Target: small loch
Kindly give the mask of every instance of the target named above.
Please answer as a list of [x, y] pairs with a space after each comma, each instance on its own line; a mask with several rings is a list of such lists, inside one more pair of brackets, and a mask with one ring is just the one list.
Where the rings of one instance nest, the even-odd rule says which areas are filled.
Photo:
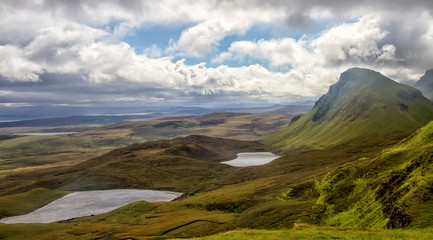
[[45, 133], [17, 133], [13, 135], [20, 136], [51, 136], [64, 135], [68, 135], [77, 133], [79, 132], [49, 132]]
[[243, 153], [239, 153], [237, 154], [237, 158], [233, 160], [222, 162], [220, 163], [225, 164], [227, 164], [236, 167], [242, 167], [257, 166], [266, 164], [280, 157], [280, 156], [274, 154], [270, 152], [245, 152]]
[[10, 224], [19, 223], [48, 223], [80, 217], [100, 214], [108, 212], [124, 206], [131, 203], [139, 201], [156, 202], [168, 202], [182, 195], [182, 193], [165, 191], [144, 190], [124, 189], [116, 189], [114, 190], [100, 190], [73, 192], [42, 207], [34, 211], [24, 215], [16, 216], [0, 219], [0, 223]]

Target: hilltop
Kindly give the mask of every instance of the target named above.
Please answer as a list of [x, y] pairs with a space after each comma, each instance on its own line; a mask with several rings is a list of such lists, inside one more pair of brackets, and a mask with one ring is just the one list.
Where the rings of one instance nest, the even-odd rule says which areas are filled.
[[433, 119], [433, 103], [424, 97], [420, 91], [412, 87], [400, 84], [372, 70], [357, 68], [352, 68], [342, 73], [338, 82], [331, 86], [328, 92], [319, 99], [312, 110], [305, 114], [294, 118], [286, 128], [266, 140], [267, 143], [285, 151], [291, 149], [322, 149], [327, 147], [356, 142], [374, 138], [381, 138], [387, 136], [406, 136]]

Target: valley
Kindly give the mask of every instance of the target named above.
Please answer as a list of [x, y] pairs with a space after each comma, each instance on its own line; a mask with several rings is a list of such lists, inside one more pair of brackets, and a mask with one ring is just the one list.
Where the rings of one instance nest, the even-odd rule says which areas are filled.
[[[299, 116], [277, 113], [216, 113], [194, 116], [180, 116], [158, 119], [129, 121], [101, 126], [67, 126], [44, 128], [2, 128], [0, 162], [0, 218], [26, 214], [70, 193], [80, 191], [120, 189], [138, 189], [180, 192], [181, 196], [170, 202], [154, 202], [138, 201], [100, 215], [80, 217], [47, 224], [0, 224], [0, 239], [51, 239], [55, 238], [78, 239], [158, 239], [206, 237], [202, 239], [332, 239], [395, 238], [412, 239], [432, 237], [433, 218], [430, 213], [433, 205], [431, 165], [433, 137], [433, 103], [412, 87], [397, 83], [377, 72], [368, 69], [352, 68], [341, 74], [340, 79], [316, 103], [312, 110]], [[264, 165], [248, 166], [223, 164], [247, 153], [269, 156], [270, 152], [276, 155]], [[12, 135], [12, 134], [33, 133], [77, 132], [63, 135], [35, 136]]]
[[[218, 158], [209, 163], [205, 156], [207, 152], [186, 148], [182, 145], [169, 149], [171, 162], [164, 156], [165, 165], [159, 165], [151, 160], [134, 162], [116, 159], [101, 162], [102, 158], [87, 162], [79, 168], [75, 168], [65, 172], [63, 176], [56, 173], [35, 185], [18, 187], [15, 192], [21, 191], [30, 194], [27, 190], [37, 188], [54, 188], [60, 193], [69, 190], [122, 187], [129, 183], [145, 188], [146, 184], [154, 189], [168, 188], [186, 193], [181, 198], [173, 202], [161, 204], [138, 202], [106, 214], [70, 220], [55, 224], [49, 224], [35, 228], [28, 224], [20, 225], [0, 225], [1, 232], [12, 234], [18, 238], [30, 235], [36, 235], [43, 239], [55, 236], [62, 236], [72, 239], [82, 239], [84, 232], [89, 239], [106, 236], [114, 238], [132, 237], [138, 239], [162, 235], [166, 237], [191, 237], [203, 234], [210, 234], [237, 228], [291, 228], [293, 224], [301, 219], [316, 225], [319, 221], [313, 217], [319, 214], [321, 209], [316, 207], [315, 199], [317, 195], [313, 189], [309, 196], [301, 196], [314, 186], [314, 179], [324, 175], [330, 170], [348, 161], [355, 161], [362, 157], [374, 156], [382, 148], [376, 148], [377, 141], [370, 145], [356, 146], [352, 149], [340, 148], [289, 155], [262, 166], [243, 168], [237, 168], [218, 164]], [[202, 141], [211, 143], [197, 149], [221, 147], [222, 143], [239, 148], [243, 143], [229, 142], [202, 137], [198, 139], [179, 139], [183, 142]], [[300, 198], [284, 200], [284, 195], [291, 186], [298, 190]], [[19, 208], [19, 195], [9, 194], [1, 199], [11, 201]], [[142, 148], [134, 149], [133, 146], [122, 151], [133, 156], [137, 152], [144, 153]], [[153, 174], [152, 177], [145, 175], [149, 164], [153, 166], [147, 174]], [[365, 151], [353, 154], [361, 146]], [[396, 139], [388, 139], [387, 144], [395, 143]], [[245, 146], [246, 147], [261, 150], [259, 146]], [[145, 181], [154, 180], [150, 183], [138, 181], [140, 177]], [[159, 169], [171, 171], [164, 175]], [[113, 158], [121, 152], [112, 152]], [[118, 175], [128, 171], [129, 175]], [[142, 164], [139, 169], [136, 164]], [[3, 235], [8, 238], [12, 235]], [[101, 184], [96, 186], [88, 184]]]
[[[71, 126], [36, 128], [23, 127], [19, 128], [0, 128], [0, 149], [0, 176], [5, 176], [11, 173], [25, 172], [48, 167], [53, 168], [72, 165], [107, 152], [116, 148], [128, 146], [137, 143], [161, 139], [179, 137], [194, 134], [202, 134], [210, 136], [246, 140], [260, 140], [282, 129], [291, 119], [292, 115], [266, 113], [260, 114], [230, 113], [215, 113], [201, 116], [187, 116], [148, 120], [137, 120], [102, 126]], [[68, 135], [50, 135], [54, 132], [76, 132]], [[37, 135], [46, 133], [48, 136], [22, 136], [23, 133]]]
[[2, 0], [0, 4], [0, 240], [159, 240], [166, 239], [219, 240], [340, 239], [344, 240], [393, 239], [433, 240], [433, 0], [365, 0], [361, 1], [237, 0], [174, 1], [144, 0], [57, 1], [49, 0]]

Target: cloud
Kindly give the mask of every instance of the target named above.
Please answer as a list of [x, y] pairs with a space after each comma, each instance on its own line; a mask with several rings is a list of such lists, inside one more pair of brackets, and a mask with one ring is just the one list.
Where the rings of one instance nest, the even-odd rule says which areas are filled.
[[321, 56], [326, 64], [345, 61], [360, 62], [367, 62], [371, 59], [374, 59], [381, 54], [378, 44], [388, 33], [380, 28], [380, 17], [375, 15], [368, 15], [363, 17], [353, 24], [343, 24], [325, 31], [321, 36], [313, 41], [310, 45], [314, 48], [315, 54]]
[[[1, 97], [11, 99], [18, 103], [35, 102], [43, 96], [46, 101], [60, 101], [59, 104], [78, 103], [82, 100], [97, 102], [118, 100], [137, 104], [154, 99], [167, 100], [221, 99], [276, 102], [297, 96], [316, 97], [325, 92], [330, 84], [336, 81], [340, 73], [350, 67], [355, 66], [372, 68], [401, 81], [417, 79], [431, 64], [433, 53], [432, 0], [408, 1], [330, 1], [309, 0], [301, 1], [265, 0], [235, 1], [185, 1], [157, 0], [65, 1], [41, 0], [36, 1], [4, 0], [0, 5], [0, 80], [1, 90], [12, 93]], [[179, 37], [172, 40], [167, 49], [158, 45], [145, 46], [140, 54], [123, 39], [131, 32], [156, 25], [162, 27], [176, 26], [184, 28]], [[261, 24], [272, 27], [282, 26], [289, 32], [305, 33], [295, 37], [284, 35], [278, 38], [249, 39], [244, 35], [254, 27]], [[222, 41], [235, 34], [241, 41], [232, 42], [226, 51], [218, 52]], [[234, 63], [235, 67], [220, 64]], [[198, 64], [185, 63], [204, 61]]]
[[[279, 66], [290, 65], [293, 67], [312, 63], [325, 65], [330, 65], [343, 62], [367, 62], [371, 59], [375, 59], [387, 50], [387, 57], [390, 57], [390, 52], [394, 49], [390, 43], [384, 49], [380, 49], [379, 43], [388, 33], [381, 29], [379, 23], [379, 17], [370, 15], [361, 18], [354, 23], [348, 24], [343, 24], [336, 26], [324, 31], [316, 37], [304, 37], [297, 40], [293, 38], [288, 38], [265, 40], [260, 40], [256, 42], [246, 41], [233, 42], [227, 52], [223, 52], [216, 58], [215, 62], [222, 62], [230, 58], [241, 58], [247, 55], [256, 58], [263, 58], [269, 61], [270, 66]], [[381, 59], [386, 59], [384, 55]]]
[[45, 72], [72, 73], [78, 72], [82, 67], [82, 62], [77, 61], [79, 53], [84, 48], [94, 43], [100, 38], [106, 36], [106, 32], [83, 25], [73, 23], [57, 27], [53, 26], [39, 30], [34, 37], [27, 45], [22, 47], [18, 45], [0, 45], [0, 55], [3, 56], [0, 60], [1, 64], [0, 69], [0, 75], [7, 78], [12, 81], [39, 81], [39, 75]]
[[[353, 66], [358, 66], [382, 70], [391, 73], [389, 70], [398, 66], [401, 68], [409, 68], [405, 71], [398, 70], [403, 75], [391, 74], [397, 81], [406, 81], [409, 79], [416, 79], [416, 73], [420, 69], [412, 65], [413, 69], [410, 69], [403, 60], [411, 57], [407, 55], [398, 55], [399, 49], [405, 49], [402, 44], [395, 41], [389, 37], [390, 33], [386, 24], [380, 16], [371, 14], [362, 17], [353, 23], [344, 23], [330, 28], [316, 35], [306, 36], [299, 39], [287, 38], [252, 41], [240, 41], [232, 43], [227, 52], [222, 52], [212, 60], [215, 63], [223, 63], [229, 61], [242, 61], [247, 57], [258, 59], [266, 59], [271, 68], [280, 68], [285, 66], [289, 68], [288, 72], [295, 71], [309, 73], [311, 79], [317, 79], [317, 85], [321, 81], [329, 81], [322, 79], [330, 74], [324, 74], [324, 69], [329, 69], [328, 72], [342, 71]], [[422, 57], [426, 61], [428, 57]], [[318, 73], [317, 69], [323, 70]], [[423, 49], [428, 49], [427, 45]]]
[[0, 59], [0, 75], [12, 81], [39, 81], [39, 76], [43, 71], [42, 67], [28, 59], [24, 52], [18, 47], [10, 45], [4, 45], [0, 47], [0, 56], [2, 56]]
[[387, 45], [383, 45], [381, 49], [381, 53], [378, 57], [377, 60], [380, 61], [392, 61], [397, 60], [395, 57], [396, 48], [394, 45], [390, 44], [385, 44]]
[[28, 45], [22, 49], [29, 57], [33, 61], [41, 65], [47, 72], [73, 73], [77, 72], [82, 65], [77, 61], [77, 57], [80, 51], [85, 47], [93, 43], [103, 37], [108, 35], [106, 32], [83, 25], [70, 23], [61, 27], [51, 27], [42, 29], [29, 45]]
[[219, 41], [228, 35], [236, 33], [241, 35], [245, 33], [252, 25], [249, 21], [233, 21], [234, 19], [231, 20], [212, 20], [206, 21], [188, 29], [183, 32], [182, 33], [177, 43], [173, 46], [171, 50], [183, 52], [185, 56], [201, 58], [212, 53], [213, 48], [217, 46]]
[[275, 21], [284, 20], [285, 14], [281, 9], [275, 8], [264, 8], [259, 5], [252, 4], [248, 1], [215, 1], [211, 8], [208, 6], [197, 11], [208, 14], [195, 19], [200, 20], [197, 24], [183, 31], [179, 38], [168, 50], [169, 53], [176, 53], [185, 57], [204, 58], [215, 52], [215, 50], [221, 40], [230, 35], [244, 35], [254, 24], [261, 23], [269, 23]]

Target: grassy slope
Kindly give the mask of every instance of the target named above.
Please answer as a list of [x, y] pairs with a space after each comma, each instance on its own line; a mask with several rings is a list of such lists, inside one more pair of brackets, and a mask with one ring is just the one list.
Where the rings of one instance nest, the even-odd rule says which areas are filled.
[[433, 192], [430, 188], [433, 184], [433, 176], [431, 172], [433, 168], [433, 122], [416, 132], [410, 137], [394, 147], [386, 150], [376, 157], [372, 158], [363, 158], [358, 161], [343, 166], [328, 175], [322, 180], [316, 183], [316, 188], [320, 194], [318, 204], [324, 208], [321, 217], [323, 224], [337, 226], [350, 226], [372, 228], [380, 228], [384, 227], [395, 228], [405, 227], [416, 228], [433, 227]]
[[[262, 230], [239, 230], [197, 239], [209, 240], [218, 239], [375, 239], [432, 239], [433, 233], [430, 229], [433, 225], [433, 192], [431, 188], [433, 181], [431, 173], [433, 169], [433, 121], [398, 144], [386, 149], [375, 156], [361, 157], [330, 172], [322, 179], [314, 182], [308, 181], [294, 185], [280, 198], [290, 202], [305, 203], [312, 199], [318, 199], [310, 205], [311, 211], [307, 218], [301, 218], [299, 214], [296, 222], [309, 222], [321, 225], [321, 227], [295, 224], [295, 229], [274, 231]], [[412, 230], [383, 230], [383, 228], [402, 228], [410, 228]], [[418, 230], [422, 227], [426, 230]]]
[[366, 139], [390, 135], [406, 135], [423, 126], [433, 119], [433, 103], [427, 99], [417, 90], [411, 87], [399, 84], [374, 71], [354, 68], [347, 71], [341, 75], [339, 82], [330, 87], [329, 92], [318, 100], [315, 107], [309, 112], [299, 117], [296, 121], [292, 121], [289, 126], [273, 136], [267, 139], [267, 143], [271, 144], [280, 149], [286, 150], [299, 148], [308, 149], [321, 149], [332, 146], [362, 141]]
[[[115, 184], [110, 187], [124, 187], [125, 181], [112, 181], [112, 176], [134, 177], [134, 181], [146, 183], [147, 175], [141, 173], [153, 162], [144, 160], [146, 154], [161, 156], [167, 153], [171, 156], [182, 156], [190, 161], [198, 161], [202, 164], [216, 164], [224, 169], [211, 176], [204, 172], [203, 176], [191, 176], [191, 173], [200, 174], [197, 164], [188, 165], [188, 161], [168, 161], [166, 165], [157, 166], [161, 170], [168, 170], [177, 165], [172, 175], [160, 174], [155, 181], [169, 187], [186, 191], [185, 196], [178, 200], [165, 204], [153, 204], [137, 203], [103, 215], [78, 219], [52, 224], [34, 224], [0, 225], [0, 237], [16, 239], [32, 236], [36, 239], [46, 239], [62, 237], [69, 239], [92, 239], [100, 237], [119, 239], [127, 237], [133, 237], [138, 239], [161, 235], [165, 237], [190, 237], [210, 234], [240, 228], [291, 228], [295, 222], [317, 223], [315, 216], [320, 213], [321, 208], [317, 208], [314, 193], [312, 197], [281, 200], [280, 196], [290, 187], [295, 187], [304, 182], [307, 188], [315, 185], [312, 179], [325, 175], [328, 171], [349, 161], [354, 161], [362, 157], [372, 157], [388, 145], [396, 141], [392, 139], [383, 139], [384, 145], [365, 144], [350, 148], [338, 148], [293, 154], [274, 161], [264, 166], [247, 168], [237, 168], [221, 165], [215, 162], [228, 156], [215, 155], [214, 152], [227, 152], [232, 154], [242, 148], [243, 142], [229, 140], [200, 137], [200, 144], [192, 143], [192, 139], [161, 141], [141, 144], [114, 151], [105, 157], [101, 157], [81, 164], [83, 169], [78, 176], [82, 179], [94, 180], [93, 176], [104, 176], [104, 182]], [[51, 185], [63, 177], [59, 171], [55, 176], [46, 176], [54, 181], [41, 181], [38, 186], [66, 188], [85, 187], [88, 180], [65, 182], [65, 185]], [[129, 172], [132, 176], [116, 175], [120, 172]], [[197, 146], [206, 147], [207, 151], [195, 150]], [[143, 165], [139, 167], [131, 163], [132, 159]], [[188, 172], [183, 176], [175, 172], [181, 168], [183, 173]], [[118, 172], [116, 168], [129, 167]], [[212, 153], [213, 158], [209, 158], [208, 151]], [[184, 148], [196, 144], [195, 148]], [[76, 177], [72, 171], [68, 176]], [[244, 147], [251, 147], [251, 143]], [[205, 161], [199, 159], [207, 157]]]
[[235, 168], [218, 162], [235, 158], [237, 152], [244, 151], [262, 151], [267, 148], [258, 142], [250, 142], [193, 135], [187, 137], [170, 140], [163, 140], [133, 145], [129, 147], [117, 149], [103, 155], [70, 167], [60, 169], [50, 174], [38, 175], [40, 179], [24, 178], [19, 182], [15, 181], [5, 181], [0, 183], [2, 189], [1, 193], [5, 194], [18, 193], [41, 187], [53, 189], [72, 190], [106, 189], [117, 188], [145, 188], [174, 190], [184, 192], [212, 187], [204, 184], [214, 179], [231, 173]]
[[[50, 202], [63, 196], [68, 193], [64, 191], [58, 191], [41, 188], [37, 189], [33, 189], [29, 191], [24, 193], [11, 195], [0, 197], [0, 218], [24, 214], [32, 211], [45, 205]], [[31, 199], [31, 201], [28, 200]]]
[[387, 239], [403, 239], [407, 240], [411, 239], [415, 240], [422, 239], [429, 239], [433, 238], [433, 230], [384, 230], [364, 231], [355, 229], [322, 227], [313, 227], [308, 225], [288, 230], [236, 230], [207, 237], [197, 238], [190, 238], [196, 240], [254, 240], [277, 240], [304, 239], [308, 240], [321, 239], [319, 240], [326, 239], [370, 239], [380, 240]]

